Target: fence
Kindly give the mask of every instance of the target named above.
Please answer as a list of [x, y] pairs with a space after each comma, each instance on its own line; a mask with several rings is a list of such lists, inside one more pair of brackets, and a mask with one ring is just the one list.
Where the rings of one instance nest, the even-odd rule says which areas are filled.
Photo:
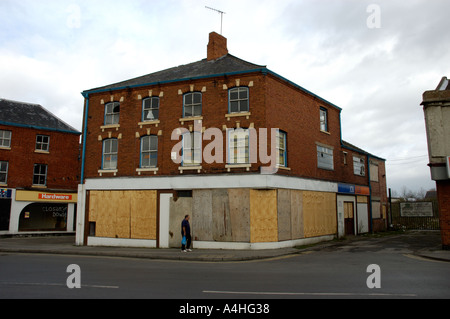
[[418, 230], [440, 230], [438, 204], [436, 200], [425, 202], [398, 202], [392, 203], [391, 210], [391, 224], [393, 229]]

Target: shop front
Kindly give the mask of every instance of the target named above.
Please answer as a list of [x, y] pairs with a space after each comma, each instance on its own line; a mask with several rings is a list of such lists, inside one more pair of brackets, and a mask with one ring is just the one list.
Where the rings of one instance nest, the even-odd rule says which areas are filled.
[[370, 219], [368, 207], [370, 191], [369, 187], [363, 186], [338, 183], [338, 190], [337, 202], [338, 212], [338, 231], [339, 237], [368, 233], [370, 229]]
[[13, 190], [9, 227], [9, 233], [14, 234], [35, 233], [75, 232], [75, 228], [77, 193], [54, 193], [37, 191], [17, 190]]

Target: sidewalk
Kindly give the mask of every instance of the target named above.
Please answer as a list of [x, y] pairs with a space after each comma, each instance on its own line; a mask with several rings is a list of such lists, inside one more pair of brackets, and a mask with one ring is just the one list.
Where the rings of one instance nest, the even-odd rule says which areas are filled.
[[[19, 237], [5, 238], [0, 238], [0, 253], [32, 253], [73, 255], [113, 257], [139, 258], [159, 260], [176, 260], [206, 262], [221, 262], [244, 261], [273, 258], [304, 253], [308, 251], [317, 251], [342, 247], [355, 246], [368, 240], [372, 241], [377, 240], [388, 240], [400, 235], [393, 235], [380, 239], [361, 236], [353, 237], [343, 240], [319, 243], [305, 248], [288, 248], [268, 250], [245, 250], [195, 249], [191, 252], [183, 253], [178, 249], [159, 249], [137, 248], [100, 247], [74, 246], [74, 236]], [[424, 247], [422, 238], [419, 239], [423, 245], [413, 252], [413, 254], [420, 257], [450, 262], [450, 251], [441, 250], [439, 244], [436, 240], [437, 236], [428, 236], [429, 238]]]

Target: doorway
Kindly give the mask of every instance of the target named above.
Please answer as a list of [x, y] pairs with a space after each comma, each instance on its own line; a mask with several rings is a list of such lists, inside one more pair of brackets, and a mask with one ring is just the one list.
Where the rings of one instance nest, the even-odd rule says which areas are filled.
[[354, 203], [352, 202], [344, 202], [344, 219], [345, 231], [345, 235], [353, 235], [355, 234], [354, 227]]

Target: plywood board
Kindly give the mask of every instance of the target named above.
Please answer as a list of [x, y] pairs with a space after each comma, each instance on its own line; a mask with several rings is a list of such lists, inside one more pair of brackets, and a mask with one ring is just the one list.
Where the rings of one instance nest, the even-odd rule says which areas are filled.
[[277, 206], [277, 190], [250, 190], [250, 225], [251, 241], [252, 243], [263, 242], [278, 242], [278, 229]]
[[212, 190], [193, 190], [193, 209], [191, 222], [191, 231], [193, 239], [201, 241], [209, 241], [213, 240], [212, 219]]
[[149, 239], [156, 240], [157, 235], [156, 231], [157, 225], [157, 191], [133, 191], [130, 195], [130, 204], [131, 218], [130, 222], [131, 232], [131, 238], [136, 239]]
[[212, 226], [213, 240], [216, 241], [221, 241], [230, 242], [233, 240], [232, 233], [232, 228], [230, 212], [228, 193], [227, 189], [213, 189], [212, 192], [212, 214], [213, 228]]
[[90, 191], [89, 221], [96, 222], [96, 237], [146, 239], [156, 239], [156, 217], [156, 191]]
[[303, 194], [303, 209], [304, 231], [305, 238], [336, 234], [337, 232], [337, 223], [336, 200], [336, 196], [334, 193], [318, 192], [305, 191]]
[[234, 242], [250, 242], [250, 189], [228, 189], [229, 204], [230, 218], [231, 224], [232, 238]]
[[277, 199], [278, 221], [278, 240], [281, 241], [288, 240], [292, 239], [291, 230], [291, 190], [285, 189], [277, 189]]
[[303, 212], [303, 192], [298, 190], [291, 190], [290, 194], [291, 214], [291, 233], [292, 239], [297, 239], [304, 238]]

